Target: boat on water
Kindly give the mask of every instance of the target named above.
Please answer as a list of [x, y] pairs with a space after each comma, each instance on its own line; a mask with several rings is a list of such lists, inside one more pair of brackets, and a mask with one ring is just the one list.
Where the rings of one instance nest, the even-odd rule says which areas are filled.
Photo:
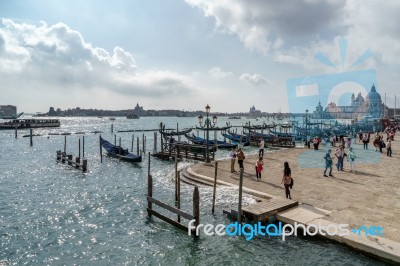
[[56, 119], [15, 119], [7, 122], [1, 123], [0, 124], [0, 130], [13, 129], [17, 128], [18, 129], [38, 128], [51, 127], [60, 127], [60, 120]]
[[128, 149], [123, 149], [122, 147], [114, 145], [100, 137], [100, 143], [103, 148], [107, 151], [109, 156], [120, 159], [120, 160], [128, 162], [142, 162], [142, 156], [133, 154], [134, 153], [129, 153]]
[[231, 117], [227, 118], [229, 119], [241, 119], [241, 117], [239, 116], [233, 116]]
[[113, 121], [117, 119], [115, 117], [111, 117], [110, 116], [109, 120]]
[[135, 114], [130, 114], [129, 116], [128, 114], [126, 118], [129, 119], [139, 119], [139, 116]]
[[221, 133], [221, 135], [225, 138], [230, 140], [231, 142], [231, 144], [237, 144], [235, 145], [240, 144], [242, 146], [249, 146], [250, 144], [250, 142], [248, 142], [246, 137], [242, 137], [242, 139], [241, 140], [239, 136], [239, 139], [235, 136], [225, 133]]
[[179, 136], [184, 135], [192, 131], [192, 128], [185, 128], [180, 131], [176, 131], [165, 129], [165, 126], [162, 122], [160, 125], [160, 130], [159, 128], [158, 132], [165, 137], [168, 136]]
[[257, 132], [250, 130], [249, 132], [245, 133], [244, 134], [253, 141], [253, 139], [257, 139], [255, 140], [262, 138], [267, 142], [272, 140], [277, 137], [276, 135], [272, 134], [265, 134]]
[[[222, 141], [215, 140], [217, 141], [212, 140], [208, 140], [208, 144], [211, 146], [216, 146], [221, 149], [231, 149], [237, 147], [237, 143], [229, 143]], [[186, 134], [185, 135], [186, 138], [190, 141], [195, 144], [201, 145], [205, 145], [207, 144], [207, 140], [203, 138], [199, 137], [192, 133], [192, 135]]]

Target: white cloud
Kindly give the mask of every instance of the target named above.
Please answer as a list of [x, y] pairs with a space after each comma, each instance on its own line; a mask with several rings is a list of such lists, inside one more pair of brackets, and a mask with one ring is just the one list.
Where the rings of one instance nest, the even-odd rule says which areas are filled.
[[245, 81], [255, 85], [258, 85], [263, 84], [269, 82], [266, 79], [259, 74], [257, 73], [251, 74], [247, 73], [243, 73], [239, 78], [241, 81]]
[[[84, 92], [93, 89], [100, 89], [127, 95], [133, 95], [147, 97], [168, 96], [187, 95], [196, 91], [195, 83], [190, 76], [183, 75], [170, 71], [162, 70], [139, 73], [133, 55], [129, 52], [120, 47], [116, 47], [110, 52], [86, 42], [79, 32], [62, 23], [51, 25], [42, 22], [38, 25], [19, 23], [9, 19], [2, 19], [0, 25], [0, 78], [11, 84], [20, 84], [21, 78], [41, 89], [48, 88], [58, 93], [64, 93], [70, 89], [77, 89]], [[32, 87], [32, 93], [36, 90]]]
[[208, 73], [214, 78], [217, 79], [221, 79], [226, 78], [234, 75], [232, 74], [234, 73], [221, 70], [221, 68], [217, 67], [212, 67], [214, 68], [210, 69]]
[[321, 35], [322, 30], [326, 36], [336, 32], [341, 32], [343, 24], [342, 20], [344, 7], [346, 2], [344, 0], [336, 1], [329, 0], [317, 1], [304, 0], [294, 1], [257, 1], [235, 0], [223, 0], [219, 1], [207, 0], [186, 0], [186, 2], [192, 6], [201, 9], [206, 17], [210, 17], [215, 18], [216, 28], [227, 33], [237, 35], [246, 48], [252, 51], [256, 51], [266, 55], [273, 49], [281, 48], [285, 42], [290, 46], [295, 41], [302, 40], [306, 42]]
[[383, 4], [379, 1], [336, 1], [330, 0], [312, 1], [308, 0], [290, 1], [278, 1], [268, 0], [264, 1], [226, 0], [217, 1], [207, 0], [185, 0], [189, 5], [201, 9], [205, 16], [215, 19], [216, 30], [226, 33], [236, 35], [247, 49], [258, 52], [278, 62], [304, 66], [310, 69], [317, 69], [322, 66], [324, 70], [328, 70], [322, 64], [315, 60], [315, 54], [320, 51], [327, 55], [341, 69], [342, 65], [337, 41], [342, 38], [348, 39], [349, 46], [345, 68], [350, 66], [366, 49], [370, 48], [374, 54], [374, 60], [368, 60], [361, 67], [374, 67], [378, 63], [400, 65], [397, 59], [400, 52], [400, 15], [400, 1], [390, 0]]

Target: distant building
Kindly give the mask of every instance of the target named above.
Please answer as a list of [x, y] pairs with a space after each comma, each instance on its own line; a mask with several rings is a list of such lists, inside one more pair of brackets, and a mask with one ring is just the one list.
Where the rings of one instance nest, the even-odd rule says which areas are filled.
[[323, 107], [320, 102], [313, 113], [312, 117], [316, 119], [327, 119], [336, 118], [349, 119], [353, 119], [357, 117], [362, 117], [369, 116], [373, 118], [380, 118], [384, 112], [385, 105], [382, 103], [380, 94], [376, 90], [375, 86], [373, 84], [371, 90], [364, 99], [360, 92], [356, 98], [353, 93], [351, 97], [351, 102], [350, 106], [338, 106], [333, 102], [329, 103], [324, 111]]
[[16, 116], [17, 114], [17, 108], [16, 106], [8, 105], [0, 105], [0, 116]]
[[139, 106], [138, 102], [137, 104], [133, 110], [133, 113], [139, 116], [143, 116], [145, 113], [145, 112], [142, 106]]
[[256, 110], [255, 106], [254, 105], [250, 108], [249, 115], [252, 117], [261, 117], [262, 114], [260, 110]]

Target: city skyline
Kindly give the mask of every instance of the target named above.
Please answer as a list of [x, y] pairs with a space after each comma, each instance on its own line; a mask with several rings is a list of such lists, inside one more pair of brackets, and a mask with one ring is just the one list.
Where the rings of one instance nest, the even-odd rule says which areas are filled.
[[[400, 52], [400, 48], [397, 44], [400, 24], [397, 14], [400, 9], [400, 3], [393, 1], [384, 2], [308, 1], [288, 2], [262, 1], [242, 1], [216, 2], [204, 0], [135, 2], [121, 1], [112, 4], [105, 1], [87, 1], [75, 4], [65, 1], [0, 1], [0, 80], [2, 95], [1, 105], [16, 105], [21, 112], [47, 112], [50, 105], [66, 109], [74, 107], [119, 110], [132, 108], [137, 102], [149, 109], [173, 109], [193, 111], [202, 110], [207, 103], [212, 107], [212, 112], [247, 112], [249, 107], [253, 105], [264, 112], [289, 112], [286, 87], [287, 80], [292, 78], [337, 73], [352, 70], [374, 69], [377, 74], [377, 87], [382, 95], [387, 93], [387, 106], [394, 106], [394, 95], [400, 85], [396, 73], [399, 63], [396, 59]], [[367, 49], [372, 50], [373, 56], [356, 67], [351, 69], [351, 63]], [[340, 39], [348, 40], [347, 61], [340, 66], [341, 58], [338, 45]], [[339, 67], [333, 68], [318, 62], [315, 57], [320, 51]]]

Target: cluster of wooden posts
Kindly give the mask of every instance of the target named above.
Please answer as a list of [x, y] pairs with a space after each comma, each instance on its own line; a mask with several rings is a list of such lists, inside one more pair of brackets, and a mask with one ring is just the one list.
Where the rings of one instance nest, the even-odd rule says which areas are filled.
[[66, 136], [64, 136], [64, 151], [62, 152], [61, 150], [57, 150], [57, 160], [62, 162], [63, 163], [67, 162], [70, 166], [74, 167], [74, 168], [82, 170], [83, 172], [87, 172], [88, 170], [88, 165], [87, 160], [84, 156], [85, 151], [84, 146], [85, 148], [85, 140], [84, 136], [82, 139], [83, 143], [82, 148], [82, 158], [81, 155], [81, 139], [78, 140], [79, 153], [77, 157], [76, 156], [74, 161], [73, 156], [74, 155], [68, 154], [66, 152], [66, 144], [67, 146]]
[[[175, 206], [168, 205], [168, 204], [154, 198], [153, 195], [153, 179], [150, 173], [150, 154], [149, 152], [148, 161], [148, 193], [147, 197], [148, 205], [147, 210], [149, 218], [155, 216], [160, 219], [168, 223], [188, 232], [188, 227], [180, 222], [182, 217], [190, 221], [194, 220], [193, 224], [196, 228], [199, 224], [200, 218], [200, 201], [199, 190], [197, 186], [194, 186], [193, 195], [193, 213], [189, 213], [181, 210], [181, 195], [180, 191], [181, 185], [180, 171], [177, 170], [177, 156], [175, 162]], [[153, 204], [174, 214], [178, 216], [175, 220], [153, 209]], [[190, 233], [196, 236], [195, 229]]]
[[[181, 192], [180, 194], [181, 184], [180, 171], [178, 171], [177, 166], [178, 159], [175, 156], [175, 206], [169, 205], [153, 197], [153, 179], [150, 173], [150, 155], [148, 158], [148, 193], [147, 197], [148, 205], [147, 210], [149, 218], [153, 215], [168, 223], [188, 232], [188, 227], [181, 223], [181, 217], [189, 220], [196, 220], [193, 224], [194, 228], [198, 227], [200, 219], [200, 209], [199, 205], [200, 201], [199, 190], [197, 186], [194, 186], [193, 197], [193, 214], [181, 210]], [[241, 169], [239, 183], [239, 200], [237, 213], [234, 209], [230, 211], [229, 216], [241, 223], [243, 214], [242, 212], [243, 178], [243, 169]], [[212, 205], [212, 213], [215, 214], [216, 189], [218, 170], [218, 162], [214, 163], [215, 170]], [[177, 215], [176, 220], [168, 217], [153, 209], [153, 204], [174, 214]], [[193, 228], [190, 234], [198, 236]]]

